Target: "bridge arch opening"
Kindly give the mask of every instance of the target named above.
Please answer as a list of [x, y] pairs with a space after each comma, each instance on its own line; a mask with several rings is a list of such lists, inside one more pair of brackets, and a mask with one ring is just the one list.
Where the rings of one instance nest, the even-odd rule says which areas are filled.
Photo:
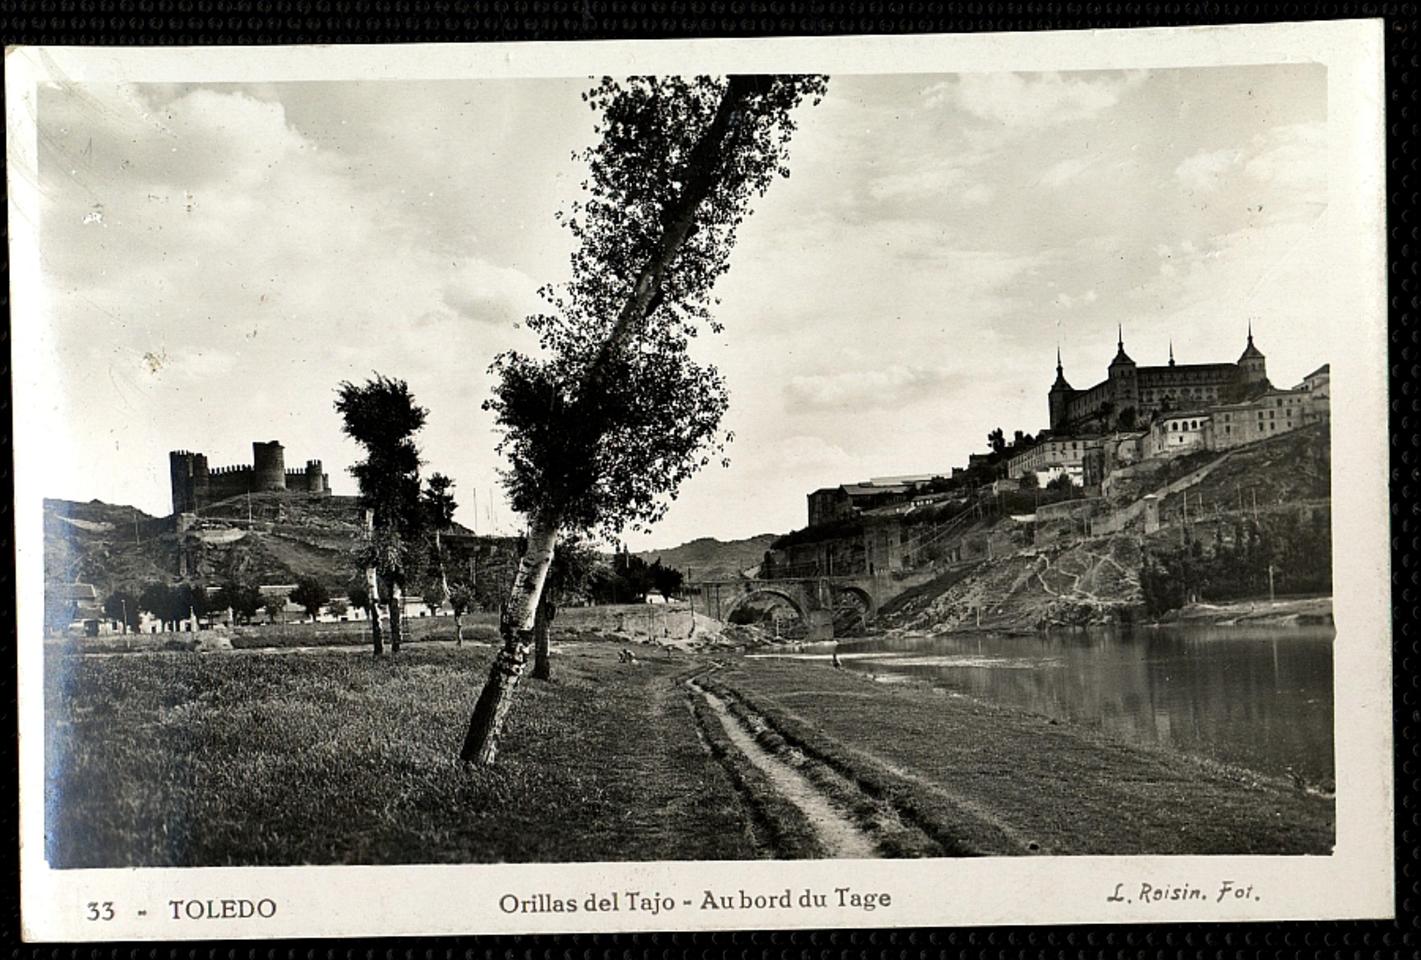
[[792, 639], [807, 634], [809, 627], [804, 610], [798, 599], [788, 592], [772, 588], [758, 588], [750, 591], [736, 598], [724, 613], [725, 622], [730, 624], [755, 626], [781, 638]]
[[869, 592], [859, 586], [845, 585], [835, 585], [831, 591], [835, 633], [839, 636], [848, 635], [865, 627], [873, 620], [877, 612], [875, 603]]

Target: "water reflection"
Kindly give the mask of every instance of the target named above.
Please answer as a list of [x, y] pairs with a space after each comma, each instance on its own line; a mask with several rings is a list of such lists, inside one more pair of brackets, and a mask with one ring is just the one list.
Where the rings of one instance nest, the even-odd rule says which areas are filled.
[[1051, 636], [948, 635], [918, 638], [884, 638], [839, 645], [839, 655], [845, 667], [888, 677], [919, 677], [967, 694], [1062, 719], [1097, 725], [1111, 734], [1136, 742], [1168, 747], [1272, 773], [1292, 771], [1315, 783], [1333, 779], [1332, 660], [1333, 632], [1330, 628], [1180, 627], [1122, 632], [1096, 632]]

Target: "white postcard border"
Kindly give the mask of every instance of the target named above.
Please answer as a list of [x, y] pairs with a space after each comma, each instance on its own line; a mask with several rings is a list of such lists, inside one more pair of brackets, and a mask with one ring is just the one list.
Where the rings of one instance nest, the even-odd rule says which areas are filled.
[[[21, 804], [22, 924], [26, 940], [59, 940], [311, 936], [1108, 922], [1112, 923], [1388, 917], [1394, 913], [1386, 290], [1382, 25], [1378, 20], [1215, 27], [976, 35], [260, 48], [18, 48], [6, 55], [11, 244]], [[44, 82], [229, 81], [568, 76], [669, 72], [959, 73], [980, 71], [1110, 69], [1317, 61], [1328, 65], [1330, 193], [1326, 224], [1336, 256], [1326, 292], [1340, 317], [1327, 348], [1332, 369], [1335, 608], [1337, 848], [1331, 857], [1060, 857], [906, 861], [836, 861], [52, 870], [43, 861], [42, 648], [22, 641], [42, 632], [42, 466], [46, 448], [63, 439], [36, 435], [25, 414], [46, 401], [45, 364], [56, 363], [41, 324], [34, 116], [37, 85]], [[728, 894], [829, 893], [841, 887], [890, 893], [892, 905], [875, 911], [779, 909], [711, 912], [694, 909], [705, 889]], [[616, 891], [669, 894], [675, 909], [658, 913], [508, 914], [498, 908], [504, 894], [576, 897]], [[270, 919], [187, 921], [167, 917], [173, 899], [273, 901], [278, 909]], [[1211, 902], [1107, 903], [1117, 882], [1205, 888]], [[1257, 891], [1256, 897], [1211, 899], [1224, 879]], [[114, 921], [86, 921], [88, 902], [114, 902]]]

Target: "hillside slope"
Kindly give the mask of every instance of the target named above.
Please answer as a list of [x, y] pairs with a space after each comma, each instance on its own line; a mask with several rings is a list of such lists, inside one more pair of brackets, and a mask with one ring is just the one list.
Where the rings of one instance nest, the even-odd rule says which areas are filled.
[[[132, 507], [56, 500], [45, 500], [45, 573], [48, 581], [80, 581], [94, 584], [103, 595], [119, 587], [135, 588], [149, 582], [177, 580], [182, 553], [186, 554], [189, 579], [212, 584], [231, 578], [266, 584], [292, 583], [303, 576], [313, 576], [338, 590], [357, 576], [352, 550], [364, 519], [357, 497], [266, 493], [222, 501], [199, 510], [188, 532], [180, 539], [172, 517], [154, 518]], [[448, 543], [469, 545], [482, 568], [496, 552], [466, 529], [456, 524]]]
[[1057, 543], [1001, 558], [958, 567], [885, 608], [881, 621], [884, 626], [910, 630], [942, 630], [962, 626], [1011, 631], [1031, 631], [1056, 626], [1127, 621], [1133, 618], [1142, 601], [1139, 577], [1141, 554], [1139, 539], [1128, 534], [1104, 538]]
[[660, 559], [663, 565], [672, 567], [698, 580], [735, 579], [743, 572], [760, 564], [771, 543], [777, 538], [775, 534], [762, 534], [747, 539], [723, 541], [708, 537], [699, 538], [670, 549], [662, 550], [640, 551], [637, 555], [648, 562]]
[[[1211, 549], [1216, 536], [1234, 536], [1239, 525], [1259, 525], [1270, 538], [1290, 536], [1290, 518], [1306, 518], [1310, 524], [1325, 523], [1330, 503], [1330, 438], [1325, 423], [1233, 450], [1214, 459], [1216, 464], [1198, 483], [1160, 498], [1163, 528], [1147, 537], [1139, 521], [1111, 536], [1083, 537], [1075, 534], [1041, 545], [1024, 545], [1011, 554], [1001, 550], [995, 558], [951, 567], [935, 580], [901, 596], [882, 610], [879, 625], [891, 630], [933, 631], [980, 626], [984, 629], [1027, 631], [1059, 626], [1132, 621], [1146, 617], [1141, 575], [1146, 555], [1181, 551], [1185, 536]], [[1300, 571], [1277, 566], [1278, 582], [1300, 581]], [[1183, 535], [1179, 523], [1187, 519]]]

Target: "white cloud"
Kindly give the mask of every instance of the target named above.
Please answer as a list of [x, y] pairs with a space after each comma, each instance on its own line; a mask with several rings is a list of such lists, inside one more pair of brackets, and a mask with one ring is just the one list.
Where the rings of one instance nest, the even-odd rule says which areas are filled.
[[964, 189], [958, 196], [960, 200], [969, 205], [983, 205], [988, 203], [996, 196], [996, 191], [991, 187], [982, 183], [978, 183]]
[[905, 200], [919, 204], [939, 199], [974, 206], [989, 202], [995, 194], [993, 188], [975, 175], [970, 169], [971, 164], [959, 161], [938, 161], [926, 160], [901, 171], [876, 177], [868, 183], [868, 194], [877, 201]]
[[854, 408], [877, 408], [894, 407], [931, 397], [933, 391], [941, 389], [952, 380], [954, 375], [944, 368], [897, 364], [881, 368], [792, 377], [785, 388], [786, 400], [797, 407], [841, 409], [850, 414]]
[[1304, 123], [1287, 125], [1269, 130], [1268, 135], [1255, 138], [1256, 153], [1245, 164], [1245, 171], [1250, 177], [1277, 187], [1301, 192], [1326, 193], [1326, 125], [1322, 123]]
[[1116, 104], [1124, 92], [1142, 79], [1144, 74], [1135, 73], [1085, 77], [1059, 73], [1027, 74], [1003, 73], [966, 74], [956, 81], [955, 90], [946, 82], [923, 91], [929, 105], [941, 104], [954, 92], [956, 104], [979, 118], [1010, 127], [1039, 128], [1090, 119]]
[[483, 261], [475, 261], [460, 270], [459, 275], [444, 285], [441, 301], [461, 317], [481, 323], [495, 323], [520, 318], [537, 308], [537, 302], [535, 294], [537, 285], [530, 277], [516, 269], [494, 265]]
[[1041, 176], [1041, 183], [1051, 187], [1059, 187], [1073, 179], [1087, 169], [1095, 162], [1094, 158], [1085, 156], [1068, 157], [1052, 165]]
[[1087, 305], [1095, 302], [1098, 298], [1097, 292], [1092, 288], [1078, 295], [1072, 295], [1063, 291], [1056, 296], [1054, 302], [1057, 306], [1067, 309], [1080, 305]]
[[1176, 178], [1186, 187], [1193, 190], [1203, 192], [1215, 190], [1219, 187], [1221, 178], [1231, 170], [1239, 166], [1242, 155], [1241, 150], [1230, 148], [1199, 152], [1186, 158], [1177, 165], [1174, 172]]

